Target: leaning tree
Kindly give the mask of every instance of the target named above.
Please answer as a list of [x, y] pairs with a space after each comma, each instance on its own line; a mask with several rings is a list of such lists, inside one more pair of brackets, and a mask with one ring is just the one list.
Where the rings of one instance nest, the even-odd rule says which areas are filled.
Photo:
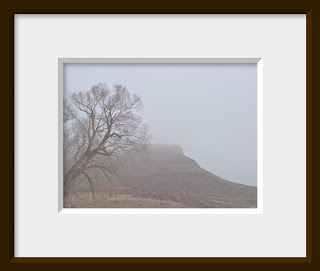
[[[110, 90], [106, 84], [99, 83], [86, 92], [73, 93], [71, 96], [64, 100], [64, 114], [63, 118], [64, 124], [64, 196], [68, 198], [72, 202], [70, 198], [74, 191], [77, 179], [81, 176], [89, 183], [92, 195], [94, 199], [94, 181], [95, 177], [90, 175], [93, 169], [98, 170], [103, 174], [104, 178], [110, 180], [110, 174], [117, 174], [117, 169], [114, 165], [133, 153], [145, 151], [149, 142], [150, 138], [147, 125], [142, 123], [142, 119], [135, 114], [143, 106], [140, 97], [136, 95], [131, 95], [126, 88], [121, 85], [116, 85]], [[98, 162], [102, 157], [106, 162], [102, 164]]]

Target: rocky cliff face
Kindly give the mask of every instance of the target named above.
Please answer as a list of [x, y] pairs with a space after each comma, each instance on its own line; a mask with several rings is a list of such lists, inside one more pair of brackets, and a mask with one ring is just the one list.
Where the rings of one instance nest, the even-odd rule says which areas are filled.
[[[96, 184], [96, 190], [98, 194], [109, 195], [118, 204], [112, 204], [107, 198], [94, 203], [94, 206], [86, 206], [89, 207], [121, 207], [128, 208], [133, 207], [171, 207], [178, 208], [182, 207], [191, 208], [255, 208], [257, 204], [257, 188], [227, 181], [203, 169], [192, 159], [184, 155], [181, 147], [175, 145], [171, 146], [167, 145], [151, 145], [149, 152], [145, 157], [135, 157], [134, 161], [128, 162], [126, 168], [121, 171], [120, 175], [121, 181], [113, 177], [111, 182], [101, 182]], [[130, 206], [133, 200], [131, 198], [140, 200], [140, 206]], [[153, 206], [152, 201], [158, 202], [159, 206]], [[122, 202], [124, 194], [127, 202]], [[145, 206], [144, 202], [148, 202], [147, 206]]]

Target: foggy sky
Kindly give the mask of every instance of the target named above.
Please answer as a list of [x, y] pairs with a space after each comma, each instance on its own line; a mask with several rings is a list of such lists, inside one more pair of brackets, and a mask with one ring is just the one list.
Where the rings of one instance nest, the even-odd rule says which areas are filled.
[[68, 95], [74, 92], [89, 90], [95, 83], [106, 83], [111, 89], [114, 84], [121, 84], [127, 87], [130, 93], [135, 93], [141, 97], [143, 104], [143, 109], [138, 113], [149, 126], [152, 137], [152, 143], [163, 144], [178, 144], [183, 148], [184, 154], [194, 159], [203, 168], [229, 181], [256, 186], [257, 182], [257, 64], [252, 64], [64, 64], [64, 96]]

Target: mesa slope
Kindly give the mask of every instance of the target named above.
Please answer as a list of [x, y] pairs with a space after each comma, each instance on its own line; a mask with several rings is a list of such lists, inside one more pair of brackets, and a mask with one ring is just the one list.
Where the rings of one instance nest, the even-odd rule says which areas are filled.
[[[151, 145], [149, 152], [145, 157], [135, 157], [134, 162], [131, 161], [126, 164], [126, 168], [121, 171], [119, 175], [120, 179], [113, 176], [110, 181], [104, 179], [105, 177], [100, 173], [96, 173], [96, 178], [103, 181], [95, 181], [95, 200], [93, 200], [88, 184], [83, 180], [82, 184], [77, 188], [73, 207], [102, 208], [256, 208], [257, 204], [257, 188], [250, 186], [234, 183], [223, 179], [203, 169], [192, 159], [184, 155], [181, 147], [176, 145]], [[66, 201], [65, 207], [70, 207]]]

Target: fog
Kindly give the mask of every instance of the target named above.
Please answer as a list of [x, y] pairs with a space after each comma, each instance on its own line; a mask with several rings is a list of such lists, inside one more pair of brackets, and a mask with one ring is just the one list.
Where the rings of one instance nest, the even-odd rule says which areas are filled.
[[130, 92], [141, 96], [144, 108], [138, 113], [149, 126], [153, 144], [178, 144], [183, 148], [184, 154], [194, 159], [203, 168], [229, 181], [256, 186], [257, 182], [257, 64], [251, 64], [64, 64], [64, 95], [67, 96], [74, 92], [89, 90], [96, 83], [106, 83], [111, 89], [114, 84], [123, 84]]

